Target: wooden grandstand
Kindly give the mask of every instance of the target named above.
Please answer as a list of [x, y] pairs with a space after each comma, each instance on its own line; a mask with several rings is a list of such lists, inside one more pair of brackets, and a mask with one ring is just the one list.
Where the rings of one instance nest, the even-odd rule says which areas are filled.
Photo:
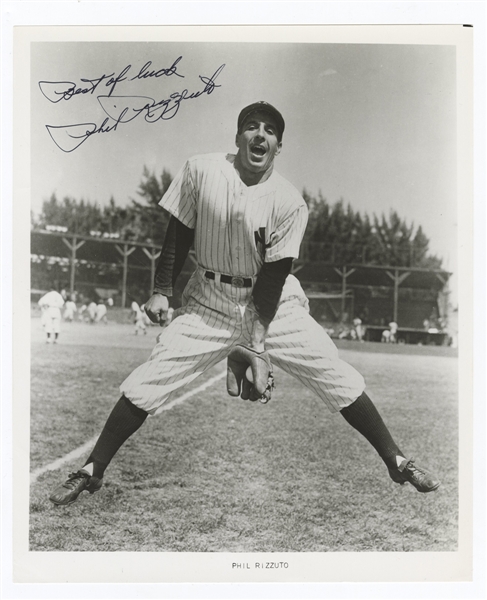
[[[354, 317], [360, 317], [366, 328], [366, 339], [377, 341], [390, 321], [398, 322], [401, 340], [411, 343], [447, 343], [448, 281], [451, 273], [441, 270], [353, 263], [343, 264], [330, 255], [329, 260], [311, 261], [296, 261], [293, 273], [300, 281], [308, 296], [312, 315], [323, 323], [350, 323]], [[152, 244], [47, 231], [31, 231], [31, 289], [41, 293], [51, 286], [92, 299], [96, 296], [112, 296], [117, 306], [126, 307], [133, 298], [142, 303], [150, 293], [160, 250]], [[174, 302], [178, 303], [183, 288], [195, 265], [194, 255], [191, 251], [177, 286]]]

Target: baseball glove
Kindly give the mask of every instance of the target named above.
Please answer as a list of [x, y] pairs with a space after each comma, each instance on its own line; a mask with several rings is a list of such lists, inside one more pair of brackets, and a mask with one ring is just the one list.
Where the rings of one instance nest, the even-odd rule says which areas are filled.
[[227, 390], [230, 395], [235, 397], [240, 396], [245, 400], [249, 399], [253, 401], [259, 400], [263, 404], [268, 402], [271, 398], [274, 385], [273, 369], [268, 355], [266, 351], [260, 353], [244, 345], [237, 345], [231, 352], [228, 357], [227, 370]]

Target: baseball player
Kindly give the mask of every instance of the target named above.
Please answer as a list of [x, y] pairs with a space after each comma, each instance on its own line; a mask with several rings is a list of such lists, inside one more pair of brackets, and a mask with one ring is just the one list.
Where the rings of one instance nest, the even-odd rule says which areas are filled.
[[390, 334], [389, 338], [389, 342], [392, 343], [397, 343], [397, 337], [398, 325], [395, 321], [391, 321], [388, 325], [389, 325]]
[[83, 303], [80, 308], [78, 313], [78, 317], [81, 322], [85, 321], [85, 314], [87, 310], [87, 305], [84, 303]]
[[131, 304], [132, 315], [134, 320], [135, 329], [134, 332], [137, 336], [140, 330], [144, 335], [147, 333], [147, 329], [146, 325], [144, 321], [144, 314], [135, 299]]
[[42, 311], [42, 323], [47, 336], [46, 343], [56, 343], [60, 332], [61, 316], [61, 309], [64, 304], [64, 300], [60, 293], [53, 288], [47, 293], [41, 297], [38, 303]]
[[74, 316], [77, 309], [76, 305], [72, 298], [70, 296], [69, 300], [66, 301], [65, 306], [64, 314], [63, 316], [65, 321], [70, 322], [74, 321]]
[[107, 313], [107, 308], [104, 302], [100, 299], [96, 307], [95, 318], [96, 323], [98, 323], [102, 322], [106, 325], [108, 324]]
[[354, 329], [356, 335], [356, 339], [361, 342], [365, 341], [363, 340], [365, 332], [364, 328], [362, 324], [362, 320], [358, 317], [357, 317], [353, 319], [353, 323]]
[[160, 203], [171, 215], [156, 273], [153, 294], [146, 304], [146, 311], [153, 322], [164, 324], [177, 278], [193, 243], [198, 265], [184, 290], [181, 308], [177, 309], [169, 326], [163, 329], [148, 361], [135, 369], [121, 385], [121, 397], [111, 413], [94, 448], [81, 467], [50, 495], [51, 501], [59, 506], [73, 503], [82, 491], [95, 492], [102, 487], [105, 470], [122, 444], [141, 427], [148, 415], [157, 415], [172, 394], [227, 357], [238, 347], [285, 370], [315, 392], [331, 412], [338, 412], [372, 444], [384, 462], [393, 481], [399, 483], [410, 482], [419, 492], [431, 492], [441, 484], [430, 472], [416, 464], [399, 449], [365, 390], [364, 379], [354, 368], [339, 358], [337, 348], [324, 330], [309, 314], [308, 301], [298, 281], [291, 273], [292, 262], [297, 257], [307, 222], [307, 206], [298, 191], [274, 169], [274, 161], [281, 151], [285, 122], [279, 111], [266, 102], [257, 102], [244, 108], [238, 116], [236, 140], [237, 153], [200, 155], [189, 159], [176, 176]]
[[87, 309], [90, 323], [95, 323], [97, 306], [96, 302], [92, 301], [88, 304], [88, 305]]

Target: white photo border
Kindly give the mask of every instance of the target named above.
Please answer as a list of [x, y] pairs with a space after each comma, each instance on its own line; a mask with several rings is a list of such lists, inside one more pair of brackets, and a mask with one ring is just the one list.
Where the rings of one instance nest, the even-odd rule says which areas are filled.
[[[482, 473], [481, 482], [475, 481], [473, 500], [474, 511], [472, 516], [479, 539], [474, 548], [472, 580], [401, 585], [390, 583], [331, 583], [315, 582], [311, 573], [300, 584], [275, 582], [246, 584], [222, 576], [219, 584], [170, 584], [150, 583], [146, 580], [105, 585], [87, 584], [41, 584], [40, 577], [52, 567], [59, 569], [63, 557], [51, 552], [46, 561], [37, 553], [30, 553], [35, 564], [33, 579], [26, 578], [24, 583], [17, 583], [10, 577], [14, 565], [18, 573], [24, 573], [30, 558], [20, 550], [20, 554], [3, 555], [3, 586], [11, 595], [4, 597], [104, 597], [108, 598], [151, 597], [162, 590], [165, 597], [257, 597], [261, 594], [268, 598], [320, 597], [314, 594], [326, 593], [327, 597], [369, 597], [373, 598], [428, 597], [468, 598], [486, 582], [474, 576], [482, 574], [485, 555], [485, 465], [485, 404], [476, 402], [473, 414], [467, 413], [462, 427], [474, 429], [474, 460], [471, 473]], [[475, 260], [460, 287], [465, 307], [470, 302], [470, 284], [475, 286], [473, 313], [468, 319], [475, 321], [473, 365], [478, 375], [485, 372], [485, 203], [485, 179], [481, 179], [485, 169], [485, 113], [477, 107], [485, 105], [485, 62], [479, 55], [479, 50], [485, 49], [485, 19], [482, 26], [481, 3], [464, 3], [463, 14], [460, 5], [456, 17], [451, 3], [419, 3], [362, 3], [362, 9], [357, 3], [302, 3], [301, 11], [290, 3], [260, 2], [260, 24], [296, 23], [300, 12], [299, 23], [372, 23], [402, 23], [412, 25], [415, 19], [422, 24], [457, 23], [473, 24], [476, 32], [475, 60], [484, 70], [474, 76], [475, 104], [478, 110], [473, 122], [475, 130], [484, 132], [475, 138], [474, 155], [464, 174], [468, 183], [471, 166], [475, 167], [473, 242], [459, 249], [466, 263], [470, 261], [469, 254], [473, 249]], [[79, 3], [70, 7], [64, 3], [28, 3], [22, 9], [20, 1], [2, 4], [3, 30], [3, 45], [13, 50], [13, 32], [16, 27], [36, 26], [145, 25], [152, 10], [158, 20], [162, 20], [162, 15], [171, 15], [172, 25], [183, 25], [189, 4], [195, 9], [191, 13], [196, 24], [251, 24], [248, 10], [242, 3], [184, 3], [184, 9], [176, 3], [104, 3], [88, 6]], [[15, 375], [9, 382], [7, 369], [11, 366], [16, 369], [25, 364], [25, 355], [10, 354], [13, 333], [17, 333], [18, 323], [14, 314], [14, 330], [3, 324], [2, 356], [8, 358], [3, 363], [2, 405], [3, 481], [12, 481], [16, 489], [28, 483], [28, 478], [12, 469], [12, 421], [11, 391], [16, 381]], [[24, 232], [17, 239], [15, 207], [5, 200], [29, 193], [28, 185], [10, 177], [12, 162], [2, 159], [2, 281], [9, 281], [18, 258], [18, 245], [30, 246]], [[3, 287], [2, 295], [3, 315], [12, 313], [29, 314], [26, 276], [17, 280], [17, 270], [13, 297]], [[7, 551], [16, 540], [9, 518], [14, 507], [10, 493], [12, 485], [2, 485], [2, 549]], [[2, 117], [4, 158], [7, 143], [16, 144], [8, 116], [13, 107], [12, 99], [3, 97]], [[485, 378], [476, 376], [473, 391], [475, 397], [485, 398]], [[13, 71], [3, 53], [2, 78], [11, 85]], [[465, 230], [469, 230], [468, 218], [472, 216], [468, 211], [460, 214]], [[388, 556], [380, 555], [381, 568], [385, 573], [388, 568]], [[455, 568], [455, 556], [451, 565], [446, 561], [441, 568]], [[464, 322], [460, 329], [469, 332], [469, 323]], [[113, 5], [118, 5], [121, 10], [114, 16]], [[425, 5], [429, 5], [431, 17], [427, 18]], [[468, 154], [469, 136], [463, 151]], [[25, 531], [19, 545], [26, 543]], [[472, 340], [464, 339], [464, 347]], [[401, 13], [400, 7], [411, 10]], [[468, 130], [470, 122], [462, 124]], [[300, 568], [306, 573], [307, 564]], [[47, 10], [46, 5], [56, 10]]]

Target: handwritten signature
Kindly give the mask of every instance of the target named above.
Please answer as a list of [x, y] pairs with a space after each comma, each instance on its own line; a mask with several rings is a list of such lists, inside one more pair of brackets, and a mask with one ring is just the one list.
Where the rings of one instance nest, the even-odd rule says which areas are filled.
[[148, 61], [135, 76], [128, 79], [127, 75], [132, 67], [128, 65], [115, 76], [114, 73], [91, 79], [79, 79], [89, 86], [77, 87], [75, 83], [63, 81], [56, 82], [40, 81], [39, 86], [42, 93], [50, 101], [55, 103], [85, 94], [93, 95], [102, 83], [109, 89], [109, 94], [96, 96], [101, 107], [108, 116], [99, 124], [91, 122], [57, 126], [46, 125], [49, 134], [58, 148], [67, 153], [74, 151], [90, 137], [96, 134], [113, 132], [121, 125], [132, 121], [142, 115], [144, 120], [149, 123], [174, 119], [184, 100], [193, 100], [205, 94], [210, 95], [217, 88], [222, 87], [215, 81], [224, 68], [224, 63], [209, 77], [199, 75], [203, 88], [192, 92], [187, 89], [171, 93], [167, 98], [158, 100], [145, 96], [114, 95], [115, 88], [121, 82], [173, 76], [184, 78], [177, 70], [178, 65], [182, 58], [180, 55], [169, 68], [155, 70], [151, 68], [152, 62]]

